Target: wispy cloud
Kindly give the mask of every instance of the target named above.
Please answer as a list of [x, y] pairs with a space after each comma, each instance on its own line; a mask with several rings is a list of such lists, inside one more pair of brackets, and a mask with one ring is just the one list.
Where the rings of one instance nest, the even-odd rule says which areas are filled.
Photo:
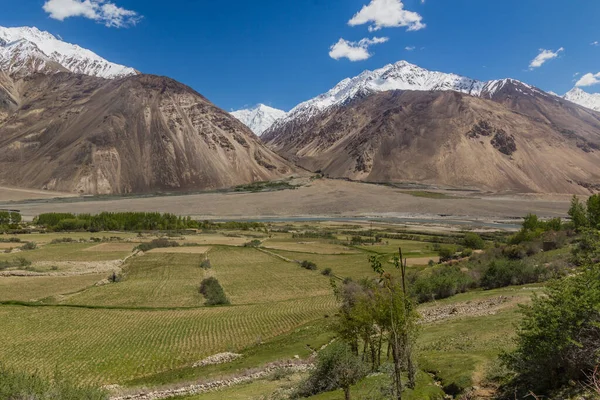
[[595, 85], [600, 84], [600, 72], [595, 74], [591, 73], [584, 74], [576, 83], [576, 86], [581, 87], [591, 86]]
[[556, 51], [548, 50], [544, 49], [540, 49], [540, 53], [533, 59], [529, 65], [530, 70], [541, 67], [545, 63], [550, 60], [558, 57], [560, 52], [564, 51], [563, 46]]
[[369, 51], [369, 46], [384, 43], [390, 40], [386, 37], [375, 37], [371, 39], [365, 38], [357, 42], [350, 42], [342, 38], [336, 43], [330, 47], [329, 56], [336, 60], [346, 58], [351, 61], [361, 61], [369, 58], [373, 55]]
[[369, 31], [376, 31], [383, 28], [406, 27], [410, 31], [416, 31], [427, 27], [422, 21], [422, 16], [416, 12], [405, 10], [402, 0], [372, 0], [369, 4], [365, 6], [357, 13], [353, 17], [348, 23], [351, 27], [371, 23], [369, 27]]
[[115, 27], [119, 28], [131, 26], [136, 24], [142, 18], [137, 12], [120, 7], [113, 3], [107, 0], [47, 0], [43, 6], [43, 10], [48, 13], [51, 18], [61, 21], [73, 17], [84, 17], [101, 23], [108, 27]]
[[405, 49], [407, 51], [414, 51], [416, 47], [414, 46], [406, 46]]
[[592, 46], [600, 46], [600, 42], [599, 41], [595, 41], [589, 44]]

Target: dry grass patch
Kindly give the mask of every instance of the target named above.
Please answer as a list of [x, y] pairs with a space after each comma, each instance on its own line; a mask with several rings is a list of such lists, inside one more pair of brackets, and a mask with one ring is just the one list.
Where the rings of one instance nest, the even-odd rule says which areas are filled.
[[132, 252], [135, 245], [131, 243], [114, 243], [111, 242], [107, 243], [103, 243], [90, 247], [84, 249], [83, 251], [98, 252]]
[[147, 252], [149, 253], [167, 253], [188, 254], [203, 254], [207, 253], [210, 249], [210, 247], [190, 246], [182, 246], [180, 247], [156, 248]]
[[250, 240], [249, 238], [245, 237], [231, 237], [225, 236], [218, 234], [201, 234], [203, 235], [191, 236], [186, 236], [185, 238], [186, 242], [199, 244], [202, 245], [219, 245], [238, 246], [242, 246]]
[[263, 243], [263, 247], [270, 249], [319, 254], [355, 254], [359, 252], [346, 246], [344, 246], [325, 242], [313, 239], [300, 239], [286, 240], [268, 239]]

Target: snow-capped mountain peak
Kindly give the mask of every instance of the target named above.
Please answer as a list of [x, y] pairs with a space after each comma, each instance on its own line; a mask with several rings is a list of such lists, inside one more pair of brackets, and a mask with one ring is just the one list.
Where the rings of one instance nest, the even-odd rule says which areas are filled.
[[592, 94], [588, 93], [578, 87], [574, 88], [563, 96], [564, 99], [572, 102], [581, 106], [600, 112], [600, 93]]
[[367, 70], [355, 77], [344, 79], [329, 91], [300, 104], [290, 111], [285, 118], [278, 120], [271, 129], [274, 130], [292, 121], [306, 121], [334, 106], [342, 105], [355, 98], [366, 96], [374, 93], [395, 90], [430, 91], [455, 91], [492, 100], [495, 95], [504, 89], [509, 90], [515, 90], [524, 94], [534, 95], [546, 93], [534, 87], [513, 79], [507, 79], [487, 81], [480, 81], [455, 74], [435, 71], [430, 71], [405, 61], [400, 61], [372, 71]]
[[244, 109], [232, 112], [231, 114], [251, 129], [257, 136], [261, 136], [263, 132], [270, 128], [277, 120], [284, 118], [287, 114], [285, 111], [273, 108], [263, 104], [259, 104], [256, 106], [248, 109]]
[[[74, 44], [68, 43], [47, 32], [41, 31], [34, 27], [26, 27], [10, 28], [0, 27], [0, 68], [11, 73], [17, 72], [22, 73], [45, 72], [65, 70], [72, 72], [111, 79], [134, 75], [138, 73], [135, 69], [110, 62], [91, 51]], [[21, 43], [17, 47], [14, 43]]]

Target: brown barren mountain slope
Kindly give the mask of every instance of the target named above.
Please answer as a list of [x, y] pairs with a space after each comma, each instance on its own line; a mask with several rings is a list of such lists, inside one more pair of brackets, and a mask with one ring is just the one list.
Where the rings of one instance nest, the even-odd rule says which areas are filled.
[[258, 181], [278, 179], [296, 171], [289, 163], [265, 147], [247, 127], [188, 87], [169, 78], [147, 75], [141, 75], [115, 80], [110, 80], [68, 73], [58, 73], [50, 75], [37, 74], [14, 80], [0, 72], [0, 185], [92, 194], [145, 192], [167, 190], [209, 189], [227, 187]]
[[600, 188], [600, 114], [548, 95], [538, 96], [512, 93], [507, 89], [490, 101], [452, 91], [440, 92], [390, 91], [371, 95], [329, 110], [305, 122], [292, 122], [270, 131], [263, 138], [274, 150], [312, 171], [320, 170], [330, 176], [377, 182], [417, 182], [458, 187], [473, 187], [485, 190], [550, 193], [589, 193]]

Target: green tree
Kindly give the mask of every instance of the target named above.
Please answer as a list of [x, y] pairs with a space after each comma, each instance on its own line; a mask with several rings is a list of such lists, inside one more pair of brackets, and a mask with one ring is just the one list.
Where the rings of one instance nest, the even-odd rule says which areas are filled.
[[568, 213], [573, 223], [574, 227], [578, 230], [588, 225], [588, 221], [586, 213], [586, 209], [583, 203], [579, 199], [575, 194], [571, 201], [571, 205]]
[[463, 245], [466, 247], [473, 249], [482, 249], [486, 246], [484, 241], [479, 234], [475, 233], [467, 233], [464, 238], [463, 241]]
[[600, 229], [600, 194], [596, 194], [589, 197], [587, 201], [587, 216], [589, 224], [592, 228], [596, 229]]
[[516, 373], [512, 382], [512, 390], [527, 392], [531, 390], [538, 394], [544, 394], [568, 384], [570, 381], [581, 382], [593, 373], [594, 368], [600, 363], [600, 265], [585, 267], [580, 273], [549, 284], [543, 296], [535, 296], [531, 305], [521, 307], [524, 317], [518, 329], [515, 351], [503, 354], [501, 358], [504, 364]]

